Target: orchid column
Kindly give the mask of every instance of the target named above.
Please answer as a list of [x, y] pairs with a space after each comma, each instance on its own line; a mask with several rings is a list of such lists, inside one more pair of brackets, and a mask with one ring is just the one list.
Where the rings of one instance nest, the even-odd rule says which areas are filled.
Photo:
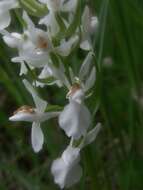
[[[91, 16], [90, 10], [88, 6], [81, 7], [81, 2], [77, 0], [42, 0], [36, 1], [32, 0], [14, 1], [7, 3], [3, 0], [0, 4], [4, 9], [0, 14], [7, 15], [7, 20], [0, 20], [0, 33], [2, 34], [4, 42], [10, 47], [17, 49], [17, 55], [11, 59], [11, 61], [20, 65], [20, 70], [19, 75], [24, 78], [23, 82], [26, 88], [32, 96], [34, 101], [35, 107], [25, 105], [19, 108], [9, 119], [12, 121], [23, 121], [32, 122], [31, 139], [32, 149], [37, 153], [42, 149], [44, 141], [44, 135], [41, 128], [41, 124], [51, 118], [58, 117], [59, 127], [64, 130], [65, 134], [69, 140], [69, 144], [61, 157], [53, 161], [51, 168], [55, 183], [59, 185], [61, 188], [70, 187], [79, 181], [82, 175], [82, 168], [80, 165], [80, 153], [84, 147], [94, 141], [102, 125], [98, 122], [93, 129], [94, 124], [92, 121], [92, 114], [86, 104], [86, 100], [92, 97], [93, 88], [96, 82], [96, 68], [94, 62], [95, 55], [92, 44], [92, 35], [98, 30], [98, 18], [95, 16]], [[42, 99], [35, 89], [39, 88], [43, 88], [48, 85], [53, 85], [58, 89], [59, 88], [66, 89], [67, 95], [64, 99], [68, 99], [68, 103], [59, 109], [53, 106], [51, 112], [48, 111], [48, 102]], [[10, 32], [6, 29], [10, 23], [10, 11], [15, 8], [18, 8], [22, 15], [22, 33]], [[81, 49], [86, 56], [77, 73], [74, 71], [73, 66], [76, 63], [65, 63], [71, 56], [77, 54], [77, 49]], [[30, 15], [39, 17], [37, 24], [31, 19]]]

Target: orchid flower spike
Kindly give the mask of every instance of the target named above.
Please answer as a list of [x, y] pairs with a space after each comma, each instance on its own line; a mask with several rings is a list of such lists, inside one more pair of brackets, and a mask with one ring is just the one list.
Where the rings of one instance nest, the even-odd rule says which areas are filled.
[[16, 0], [1, 0], [0, 3], [0, 30], [4, 29], [8, 27], [11, 21], [10, 10], [18, 7], [18, 1]]
[[45, 110], [47, 106], [47, 102], [43, 100], [39, 97], [34, 89], [28, 81], [24, 79], [23, 82], [25, 86], [29, 92], [32, 96], [36, 107], [35, 108], [28, 106], [23, 106], [14, 112], [13, 116], [12, 116], [8, 119], [11, 121], [23, 121], [32, 122], [31, 140], [33, 150], [36, 152], [39, 152], [42, 148], [44, 140], [44, 136], [42, 131], [40, 127], [40, 124], [45, 121], [51, 118], [55, 117], [59, 115], [59, 112], [45, 112]]

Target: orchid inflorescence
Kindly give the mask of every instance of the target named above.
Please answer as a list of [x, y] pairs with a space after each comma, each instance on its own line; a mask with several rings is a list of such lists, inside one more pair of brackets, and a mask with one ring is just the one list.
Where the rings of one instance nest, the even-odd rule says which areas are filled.
[[[96, 16], [92, 16], [89, 8], [86, 4], [82, 14], [80, 0], [47, 0], [31, 1], [27, 0], [23, 1], [13, 0], [0, 0], [0, 32], [4, 41], [9, 47], [17, 49], [18, 55], [10, 60], [20, 64], [20, 71], [19, 75], [24, 77], [23, 82], [26, 88], [31, 95], [34, 101], [35, 107], [27, 106], [23, 106], [14, 112], [14, 114], [8, 119], [11, 121], [23, 121], [32, 122], [31, 137], [31, 142], [34, 152], [38, 152], [42, 149], [44, 141], [44, 135], [40, 126], [45, 121], [58, 116], [59, 127], [64, 130], [65, 134], [70, 138], [70, 142], [66, 149], [61, 156], [52, 162], [51, 170], [55, 183], [59, 185], [62, 188], [67, 188], [78, 182], [82, 174], [82, 169], [80, 165], [80, 153], [83, 148], [94, 141], [101, 127], [101, 123], [97, 123], [95, 127], [89, 130], [92, 124], [92, 119], [91, 114], [85, 103], [85, 99], [89, 98], [93, 86], [94, 86], [96, 78], [96, 68], [92, 63], [94, 55], [92, 43], [92, 35], [97, 31], [98, 25], [98, 19]], [[49, 106], [47, 102], [40, 98], [36, 90], [36, 86], [43, 88], [47, 85], [55, 85], [59, 88], [65, 87], [68, 91], [66, 98], [68, 99], [68, 104], [61, 110], [47, 111]], [[64, 59], [71, 55], [78, 47], [88, 53], [81, 66], [78, 74], [75, 74], [71, 66], [65, 67]], [[9, 32], [6, 28], [10, 25], [11, 19], [10, 13], [11, 9], [17, 9], [22, 10], [22, 18], [19, 16], [23, 24], [23, 33]], [[28, 14], [28, 13], [41, 18], [40, 19], [37, 26], [32, 20]], [[26, 78], [30, 72], [31, 80], [30, 83]], [[39, 76], [35, 74], [38, 69]]]

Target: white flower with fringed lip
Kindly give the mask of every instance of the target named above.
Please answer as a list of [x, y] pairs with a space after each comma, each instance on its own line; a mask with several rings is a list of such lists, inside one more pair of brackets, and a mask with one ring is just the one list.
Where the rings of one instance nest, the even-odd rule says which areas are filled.
[[11, 21], [10, 10], [18, 7], [18, 1], [16, 0], [1, 0], [0, 3], [0, 30], [4, 29], [4, 28], [8, 27]]
[[[70, 187], [77, 183], [80, 179], [82, 175], [82, 169], [79, 163], [80, 161], [80, 151], [86, 146], [92, 143], [96, 138], [101, 128], [101, 124], [99, 122], [93, 129], [88, 132], [81, 142], [78, 147], [73, 147], [72, 143], [71, 142], [70, 144], [62, 154], [61, 157], [53, 161], [51, 169], [52, 174], [54, 178], [55, 183], [59, 185], [61, 189]], [[72, 140], [70, 141], [72, 142]]]
[[39, 152], [42, 148], [44, 140], [44, 136], [42, 131], [40, 127], [40, 124], [45, 121], [51, 118], [55, 117], [59, 115], [59, 112], [45, 112], [45, 110], [47, 106], [47, 102], [43, 100], [39, 97], [34, 89], [31, 85], [27, 80], [23, 80], [24, 85], [32, 96], [35, 104], [37, 108], [33, 108], [29, 106], [23, 106], [20, 108], [15, 112], [14, 111], [14, 115], [9, 118], [10, 121], [23, 121], [32, 122], [31, 140], [32, 145], [33, 149], [35, 152]]
[[75, 78], [72, 70], [70, 69], [71, 80], [72, 82], [69, 92], [67, 95], [69, 102], [64, 108], [64, 109], [59, 116], [59, 124], [60, 126], [65, 132], [68, 137], [72, 137], [74, 139], [79, 139], [80, 137], [85, 135], [88, 128], [89, 128], [91, 121], [91, 115], [88, 109], [84, 104], [85, 94], [90, 88], [92, 88], [95, 82], [95, 74], [96, 72], [95, 67], [91, 67], [92, 53], [89, 53], [83, 63], [80, 69], [78, 77], [76, 77], [76, 81], [75, 83]]

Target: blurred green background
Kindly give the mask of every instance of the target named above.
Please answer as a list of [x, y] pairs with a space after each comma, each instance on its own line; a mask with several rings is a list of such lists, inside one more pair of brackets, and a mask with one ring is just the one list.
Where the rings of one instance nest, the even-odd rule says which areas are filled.
[[[100, 106], [98, 112], [94, 118], [95, 124], [99, 121], [103, 124], [102, 130], [94, 143], [86, 148], [82, 153], [81, 165], [83, 166], [83, 176], [81, 180], [78, 184], [71, 188], [73, 190], [143, 190], [143, 88], [143, 20], [143, 0], [89, 0], [88, 2], [91, 6], [91, 10], [99, 16], [100, 22], [99, 32], [95, 40], [95, 49], [98, 66], [99, 64], [102, 71], [98, 74], [97, 82], [92, 99], [87, 101], [91, 113], [94, 109], [96, 99], [100, 100]], [[63, 131], [58, 128], [57, 120], [52, 120], [42, 126], [45, 137], [44, 149], [38, 154], [33, 153], [30, 143], [30, 137], [31, 123], [12, 123], [8, 121], [8, 118], [16, 108], [24, 104], [28, 104], [32, 105], [32, 99], [26, 91], [18, 75], [19, 71], [18, 64], [11, 63], [10, 59], [17, 53], [14, 50], [7, 47], [0, 37], [0, 132], [0, 190], [54, 190], [59, 189], [54, 183], [51, 175], [50, 168], [52, 160], [58, 157], [64, 149], [68, 143], [68, 139], [64, 135]], [[64, 105], [68, 101], [64, 99], [66, 92], [61, 89], [57, 94], [57, 88], [53, 87], [49, 87], [41, 90], [42, 97], [54, 104]], [[76, 69], [85, 57], [80, 50], [73, 59], [73, 67]], [[19, 20], [13, 11], [13, 20], [11, 28], [14, 31], [21, 31]]]

